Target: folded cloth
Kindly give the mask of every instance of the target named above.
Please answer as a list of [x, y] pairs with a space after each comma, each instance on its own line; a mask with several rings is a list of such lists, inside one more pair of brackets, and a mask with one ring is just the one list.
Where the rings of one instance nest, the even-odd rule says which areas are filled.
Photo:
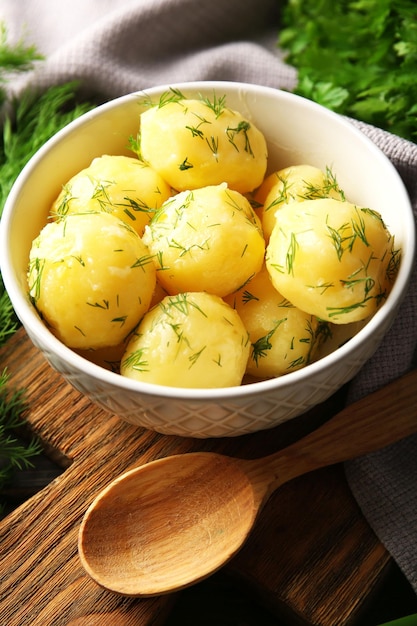
[[[287, 65], [276, 45], [279, 26], [279, 0], [229, 0], [219, 3], [208, 0], [130, 0], [73, 0], [69, 3], [60, 3], [54, 0], [1, 0], [0, 19], [6, 23], [11, 41], [23, 40], [34, 44], [46, 57], [31, 73], [15, 79], [9, 91], [17, 95], [28, 85], [42, 89], [77, 79], [81, 82], [81, 95], [98, 102], [155, 85], [196, 80], [229, 80], [255, 83], [290, 90], [296, 86], [296, 71]], [[386, 449], [346, 464], [346, 475], [352, 491], [371, 526], [397, 562], [417, 592], [417, 437], [411, 437]], [[369, 393], [413, 367], [417, 342], [417, 276], [415, 271], [409, 291], [398, 316], [379, 349], [350, 384], [348, 402], [353, 401]], [[374, 127], [352, 120], [392, 161], [407, 186], [417, 219], [417, 146]]]
[[[346, 475], [351, 489], [366, 518], [379, 538], [396, 560], [417, 593], [417, 436], [412, 436], [399, 443], [346, 464]], [[347, 402], [355, 401], [403, 374], [417, 364], [417, 265], [415, 265], [410, 288], [394, 322], [376, 353], [365, 365], [349, 386]], [[417, 222], [417, 145], [360, 122], [353, 122], [390, 158], [400, 174], [407, 188]], [[417, 407], [409, 407], [414, 412], [417, 422]]]
[[[109, 0], [73, 0], [65, 6], [55, 0], [3, 0], [0, 4], [0, 19], [5, 20], [11, 41], [18, 41], [24, 32], [25, 41], [33, 42], [46, 57], [29, 79], [32, 85], [43, 88], [77, 79], [81, 81], [81, 92], [84, 96], [107, 99], [155, 85], [194, 80], [227, 80], [242, 81], [289, 89], [295, 87], [296, 71], [284, 63], [276, 46], [279, 0], [228, 0], [224, 3], [201, 0], [120, 0], [116, 3]], [[15, 92], [28, 83], [27, 75], [13, 84]]]

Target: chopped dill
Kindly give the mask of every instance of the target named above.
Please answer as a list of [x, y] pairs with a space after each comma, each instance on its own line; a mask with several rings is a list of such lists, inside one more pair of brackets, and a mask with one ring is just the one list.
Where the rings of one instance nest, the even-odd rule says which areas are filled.
[[251, 301], [259, 301], [259, 298], [254, 294], [247, 290], [245, 290], [242, 295], [242, 300], [243, 304], [246, 304]]
[[149, 362], [143, 356], [147, 353], [143, 347], [139, 349], [132, 352], [124, 359], [122, 363], [123, 367], [130, 368], [137, 371], [144, 372], [150, 371], [149, 366]]
[[204, 346], [202, 349], [192, 355], [189, 356], [188, 359], [190, 363], [190, 368], [195, 365], [199, 358], [206, 348], [208, 346]]
[[391, 283], [397, 275], [401, 259], [401, 250], [392, 248], [390, 256], [386, 271], [386, 277]]
[[353, 231], [358, 238], [365, 244], [363, 245], [370, 246], [366, 236], [365, 227], [365, 223], [363, 218], [360, 212], [362, 209], [358, 210], [355, 206], [355, 212], [357, 216], [357, 220], [352, 219], [352, 227]]
[[203, 96], [202, 101], [206, 106], [212, 110], [216, 118], [217, 118], [222, 114], [226, 107], [226, 96], [217, 97], [217, 96], [214, 92], [211, 100]]
[[286, 265], [287, 273], [293, 275], [294, 269], [294, 265], [296, 253], [299, 248], [299, 245], [297, 241], [296, 236], [294, 232], [292, 232], [290, 238], [290, 244], [286, 256]]
[[180, 171], [185, 171], [194, 167], [193, 164], [188, 161], [188, 157], [186, 157], [182, 163], [180, 163], [178, 167]]
[[264, 207], [265, 212], [269, 211], [281, 205], [282, 204], [287, 202], [290, 197], [289, 190], [290, 186], [288, 179], [277, 175], [278, 180], [282, 183], [282, 185], [277, 195], [268, 205]]
[[36, 302], [39, 300], [40, 296], [42, 277], [43, 272], [45, 265], [45, 259], [41, 259], [36, 257], [30, 261], [29, 268], [28, 280], [29, 284], [29, 291], [31, 295], [32, 302], [36, 305]]
[[158, 108], [161, 108], [169, 104], [181, 102], [181, 101], [186, 99], [185, 97], [179, 89], [170, 87], [169, 91], [165, 92], [161, 95], [157, 104]]
[[143, 269], [148, 264], [153, 262], [154, 256], [152, 255], [145, 255], [141, 257], [136, 259], [135, 263], [131, 266], [132, 270], [134, 268], [138, 268], [138, 267]]
[[333, 194], [331, 193], [337, 194], [343, 202], [345, 199], [345, 192], [340, 188], [335, 175], [329, 166], [326, 166], [324, 176], [323, 185], [315, 185], [304, 180], [305, 190], [301, 197], [307, 200], [327, 198]]
[[218, 138], [211, 136], [210, 139], [206, 138], [206, 142], [209, 148], [216, 160], [217, 162], [218, 158], [218, 146], [219, 142]]
[[119, 323], [121, 327], [124, 326], [125, 323], [127, 319], [127, 318], [126, 314], [125, 316], [120, 316], [112, 319], [111, 322], [118, 323]]
[[169, 297], [167, 305], [160, 303], [160, 305], [166, 313], [169, 313], [169, 310], [171, 307], [176, 309], [184, 315], [188, 317], [190, 308], [191, 307], [198, 311], [205, 317], [207, 317], [206, 313], [194, 302], [188, 299], [188, 293], [182, 293], [177, 295]]
[[213, 362], [220, 367], [222, 367], [222, 356], [219, 352], [217, 359], [212, 359]]
[[257, 366], [260, 358], [265, 358], [272, 347], [271, 339], [274, 334], [282, 323], [286, 321], [287, 318], [281, 318], [283, 319], [277, 320], [273, 328], [265, 335], [261, 337], [256, 341], [252, 343], [252, 350], [251, 357]]
[[108, 300], [103, 299], [102, 303], [98, 302], [93, 303], [89, 302], [86, 302], [87, 305], [92, 307], [95, 308], [99, 308], [105, 310], [109, 310], [110, 306], [110, 304]]
[[248, 153], [250, 156], [254, 157], [254, 153], [253, 153], [248, 135], [248, 132], [251, 127], [250, 123], [244, 120], [243, 120], [238, 123], [237, 127], [233, 128], [229, 127], [226, 130], [226, 134], [230, 143], [232, 144], [235, 149], [239, 152], [239, 149], [235, 142], [236, 135], [243, 134], [244, 140], [244, 151]]

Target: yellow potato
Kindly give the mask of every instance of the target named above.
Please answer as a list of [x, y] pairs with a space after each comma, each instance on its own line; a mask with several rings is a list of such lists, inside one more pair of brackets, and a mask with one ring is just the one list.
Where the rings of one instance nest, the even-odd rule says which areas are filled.
[[324, 172], [319, 168], [305, 164], [287, 167], [275, 172], [266, 177], [254, 196], [255, 202], [261, 205], [257, 212], [260, 217], [265, 239], [268, 241], [276, 221], [276, 213], [283, 205], [307, 200], [328, 197], [344, 200], [344, 193], [339, 187], [335, 178], [329, 168]]
[[278, 212], [276, 224], [272, 232], [267, 249], [266, 264], [275, 288], [286, 298], [301, 309], [324, 320], [338, 324], [344, 324], [362, 320], [373, 314], [388, 293], [390, 286], [390, 277], [398, 260], [398, 252], [393, 248], [394, 240], [377, 212], [343, 201], [332, 199], [317, 199], [284, 206]]
[[236, 290], [262, 267], [265, 249], [265, 244], [258, 219], [246, 198], [236, 191], [229, 189], [226, 184], [222, 184], [179, 193], [164, 204], [146, 228], [143, 238], [155, 260], [159, 281], [169, 294], [193, 291], [206, 291], [222, 297]]
[[268, 271], [265, 267], [246, 285], [236, 293], [225, 298], [226, 302], [235, 308], [249, 333], [251, 344], [251, 352], [247, 367], [247, 373], [258, 378], [268, 378], [280, 376], [303, 367], [310, 362], [318, 346], [318, 339], [317, 335], [319, 324], [317, 318], [296, 308], [273, 287]]
[[112, 346], [101, 348], [78, 349], [73, 348], [80, 356], [103, 368], [116, 373], [120, 373], [120, 361], [126, 349], [128, 337], [116, 346]]
[[250, 344], [247, 332], [237, 313], [221, 299], [216, 296], [201, 292], [168, 296], [146, 314], [139, 325], [129, 343], [121, 363], [121, 372], [124, 376], [148, 383], [186, 388], [220, 388], [240, 385], [245, 371], [250, 348]]
[[172, 190], [159, 174], [145, 163], [133, 157], [104, 155], [94, 159], [89, 166], [78, 173], [66, 183], [51, 208], [51, 215], [58, 217], [64, 217], [71, 214], [98, 211], [110, 213], [126, 222], [142, 236], [145, 225], [149, 222], [155, 211], [172, 194]]
[[212, 101], [169, 98], [161, 104], [153, 106], [141, 115], [140, 130], [140, 145], [141, 155], [175, 190], [182, 191], [227, 182], [229, 187], [243, 193], [251, 191], [260, 185], [265, 175], [267, 163], [267, 145], [262, 133], [238, 112], [227, 108], [224, 98], [218, 99], [214, 97]]
[[149, 307], [155, 287], [155, 268], [147, 248], [135, 231], [113, 215], [105, 213], [71, 215], [59, 221], [47, 224], [33, 243], [30, 253], [28, 280], [31, 298], [42, 317], [59, 339], [69, 347], [87, 349], [118, 345], [135, 326]]

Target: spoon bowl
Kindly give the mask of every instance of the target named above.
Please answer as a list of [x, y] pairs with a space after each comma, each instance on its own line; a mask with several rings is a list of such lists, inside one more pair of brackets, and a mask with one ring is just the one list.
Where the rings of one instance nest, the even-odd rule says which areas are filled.
[[[151, 595], [184, 587], [203, 578], [220, 567], [235, 554], [253, 525], [258, 507], [257, 496], [249, 477], [235, 459], [214, 453], [198, 452], [163, 458], [129, 471], [103, 491], [90, 509], [83, 527], [81, 550], [83, 564], [87, 571], [100, 585], [126, 595]], [[181, 556], [178, 560], [173, 544], [181, 547]]]
[[149, 596], [167, 593], [184, 588], [205, 578], [225, 564], [242, 546], [250, 532], [261, 509], [276, 488], [295, 477], [325, 466], [345, 461], [384, 447], [417, 431], [417, 419], [414, 408], [417, 397], [417, 369], [346, 408], [316, 430], [281, 451], [260, 459], [244, 460], [209, 452], [197, 452], [163, 458], [130, 470], [118, 478], [100, 493], [87, 510], [80, 528], [78, 545], [81, 562], [87, 573], [102, 587], [126, 596]]

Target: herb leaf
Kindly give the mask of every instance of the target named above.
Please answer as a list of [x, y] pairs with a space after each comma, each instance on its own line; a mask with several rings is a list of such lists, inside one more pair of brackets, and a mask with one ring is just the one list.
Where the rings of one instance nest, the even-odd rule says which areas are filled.
[[286, 55], [286, 61], [297, 69], [299, 81], [295, 92], [335, 111], [377, 126], [414, 142], [417, 136], [417, 82], [414, 77], [417, 58], [417, 27], [415, 3], [411, 0], [341, 0], [335, 4], [332, 0], [286, 0], [282, 15], [282, 28], [277, 40]]

